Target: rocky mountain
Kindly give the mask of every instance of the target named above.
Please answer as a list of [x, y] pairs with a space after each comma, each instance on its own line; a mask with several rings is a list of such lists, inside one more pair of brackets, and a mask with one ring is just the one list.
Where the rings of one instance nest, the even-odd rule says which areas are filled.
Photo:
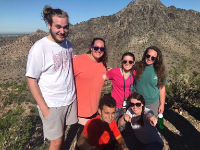
[[14, 36], [16, 37], [6, 37], [0, 38], [1, 43], [0, 50], [1, 51], [0, 56], [1, 60], [0, 65], [0, 77], [1, 75], [0, 82], [3, 83], [4, 83], [8, 81], [13, 81], [20, 82], [24, 80], [25, 80], [25, 72], [26, 68], [27, 56], [29, 52], [30, 49], [35, 42], [45, 36], [48, 35], [46, 32], [39, 30], [35, 31], [37, 32], [30, 34], [32, 35], [23, 35], [19, 37], [21, 38]]
[[[86, 53], [89, 49], [91, 42], [94, 37], [100, 37], [105, 39], [108, 53], [108, 66], [115, 67], [119, 66], [121, 57], [124, 52], [129, 51], [134, 53], [137, 61], [141, 59], [143, 53], [147, 47], [154, 45], [160, 48], [164, 56], [164, 60], [169, 72], [172, 66], [177, 67], [184, 60], [188, 60], [188, 67], [199, 72], [200, 58], [200, 12], [192, 10], [177, 9], [175, 6], [166, 7], [158, 0], [134, 0], [123, 9], [117, 13], [109, 16], [103, 16], [95, 18], [91, 18], [90, 20], [82, 22], [78, 24], [70, 26], [70, 33], [68, 38], [72, 43], [77, 54], [81, 54]], [[20, 81], [25, 79], [24, 76], [26, 67], [27, 55], [33, 43], [49, 33], [39, 30], [32, 34], [24, 36], [15, 40], [11, 40], [10, 42], [1, 39], [0, 52], [1, 50], [0, 56], [1, 60], [0, 67], [0, 76], [1, 74], [0, 82], [5, 82], [8, 80], [13, 80]]]

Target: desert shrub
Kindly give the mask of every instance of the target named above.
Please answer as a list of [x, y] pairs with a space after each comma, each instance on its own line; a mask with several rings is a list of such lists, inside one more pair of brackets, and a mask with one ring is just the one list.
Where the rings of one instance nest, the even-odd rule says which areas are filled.
[[6, 89], [11, 88], [13, 90], [17, 89], [18, 91], [22, 91], [26, 90], [27, 86], [27, 83], [24, 81], [23, 81], [19, 83], [15, 82], [16, 81], [12, 81], [10, 82], [8, 81], [5, 83], [0, 84], [0, 87], [4, 90], [8, 90]]
[[8, 93], [8, 94], [4, 101], [3, 102], [4, 106], [16, 103], [17, 104], [19, 105], [23, 102], [25, 102], [29, 100], [27, 99], [25, 94], [23, 94], [15, 92], [11, 91], [13, 92]]
[[101, 94], [101, 98], [106, 94], [110, 94], [111, 92], [111, 87], [107, 88], [103, 90], [102, 90]]
[[24, 81], [22, 81], [21, 84], [20, 83], [17, 87], [19, 93], [21, 93], [27, 89], [27, 83]]
[[[0, 116], [1, 114], [0, 123], [0, 149], [8, 149], [12, 150], [29, 149], [33, 147], [34, 143], [32, 139], [33, 136], [36, 132], [36, 124], [42, 122], [37, 118], [39, 118], [37, 108], [36, 106], [32, 106], [29, 108], [31, 113], [27, 114], [22, 106], [22, 102], [30, 102], [29, 98], [27, 93], [29, 93], [26, 82], [17, 83], [15, 82], [7, 82], [3, 84], [0, 84], [0, 92], [4, 95], [2, 100], [4, 107], [2, 107], [3, 110], [6, 106], [7, 110], [9, 105], [13, 104], [9, 111], [6, 111], [2, 110]], [[36, 143], [43, 143], [43, 140], [38, 140], [40, 141]]]
[[[22, 107], [18, 107], [15, 109], [11, 110], [5, 115], [3, 117], [0, 122], [0, 130], [1, 134], [0, 136], [0, 140], [2, 144], [0, 147], [2, 147], [6, 145], [6, 147], [9, 147], [16, 143], [17, 140], [18, 142], [18, 132], [19, 128], [18, 125], [20, 124], [21, 118], [20, 119], [21, 114], [25, 111], [24, 110]], [[18, 148], [20, 148], [19, 146]]]
[[171, 79], [170, 79], [168, 84], [166, 87], [166, 94], [167, 92], [166, 98], [167, 102], [171, 105], [172, 105], [176, 102], [177, 103], [188, 103], [200, 97], [199, 93], [200, 91], [200, 76], [199, 78], [200, 73], [199, 73], [196, 71], [191, 72], [188, 68], [187, 65], [187, 60], [185, 60], [179, 64], [179, 68], [172, 67], [172, 70], [170, 70]]
[[8, 90], [6, 89], [10, 86], [10, 82], [8, 81], [5, 83], [0, 85], [0, 87], [4, 90]]
[[36, 121], [37, 115], [36, 110], [37, 108], [35, 107], [31, 108], [31, 114], [23, 117], [23, 114], [25, 110], [21, 107], [19, 106], [15, 109], [13, 109], [11, 110], [3, 116], [0, 122], [0, 149], [9, 149], [14, 150], [19, 149], [17, 150], [25, 149], [29, 149], [29, 143], [34, 133]]
[[13, 93], [15, 92], [10, 92], [6, 98], [5, 97], [4, 103], [3, 101], [4, 106], [12, 104], [12, 100], [13, 102], [15, 98], [16, 100], [17, 94]]
[[[27, 96], [28, 87], [27, 89], [27, 84], [26, 82], [22, 82], [19, 84], [15, 82], [11, 81], [13, 82], [7, 82], [4, 84], [0, 84], [1, 89], [2, 87], [2, 91], [0, 91], [0, 93], [4, 93], [5, 96], [6, 94], [5, 100], [4, 98], [3, 105], [5, 106], [15, 103], [19, 104], [19, 105], [23, 102], [29, 101], [28, 100], [26, 94]], [[11, 89], [9, 92], [8, 88]]]

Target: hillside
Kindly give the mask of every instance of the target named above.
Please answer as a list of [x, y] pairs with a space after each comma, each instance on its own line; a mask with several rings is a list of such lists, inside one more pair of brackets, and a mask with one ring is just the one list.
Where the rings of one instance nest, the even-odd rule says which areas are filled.
[[168, 70], [172, 65], [175, 66], [184, 59], [189, 59], [194, 69], [198, 69], [194, 66], [199, 66], [198, 56], [199, 58], [200, 46], [199, 42], [200, 36], [200, 13], [192, 10], [187, 11], [182, 9], [177, 9], [173, 6], [169, 7], [165, 7], [159, 0], [139, 0], [133, 1], [126, 7], [119, 12], [113, 15], [90, 19], [89, 21], [80, 23], [75, 26], [71, 27], [71, 33], [69, 37], [72, 42], [75, 46], [75, 50], [80, 54], [86, 52], [91, 41], [93, 37], [99, 36], [105, 39], [107, 43], [109, 58], [109, 66], [113, 67], [117, 67], [122, 54], [126, 51], [130, 51], [134, 53], [136, 57], [136, 60], [140, 60], [142, 55], [146, 48], [151, 45], [155, 45], [159, 47], [162, 51], [164, 55], [166, 66], [167, 64]]
[[[159, 131], [164, 141], [165, 145], [163, 150], [186, 150], [190, 149], [194, 150], [199, 149], [200, 145], [199, 141], [200, 135], [200, 91], [200, 77], [199, 79], [200, 72], [199, 68], [200, 62], [200, 12], [190, 10], [178, 9], [174, 6], [168, 7], [164, 6], [159, 0], [134, 0], [126, 7], [115, 14], [108, 16], [103, 16], [96, 18], [91, 18], [90, 20], [74, 25], [70, 25], [70, 33], [68, 38], [72, 43], [77, 55], [85, 53], [89, 50], [91, 42], [94, 37], [100, 37], [105, 39], [108, 53], [108, 66], [113, 68], [120, 65], [121, 56], [124, 52], [129, 51], [134, 53], [136, 57], [136, 61], [140, 60], [145, 49], [151, 45], [155, 45], [159, 47], [163, 53], [164, 57], [164, 61], [169, 72], [167, 80], [169, 81], [167, 88], [165, 113], [164, 111], [165, 128]], [[0, 59], [1, 57], [0, 67], [0, 149], [36, 149], [40, 150], [47, 149], [49, 142], [43, 142], [42, 127], [42, 123], [37, 111], [36, 103], [28, 89], [25, 76], [27, 57], [30, 49], [35, 42], [49, 34], [39, 29], [30, 35], [23, 35], [11, 37], [0, 37]], [[110, 82], [106, 82], [102, 94], [109, 91], [111, 87]], [[72, 142], [71, 150], [73, 150], [74, 142]], [[175, 72], [170, 72], [171, 69]]]
[[[105, 39], [108, 53], [108, 66], [117, 67], [121, 58], [122, 53], [126, 51], [130, 51], [134, 53], [136, 57], [136, 60], [140, 60], [142, 55], [146, 48], [152, 45], [156, 45], [162, 50], [167, 68], [170, 70], [172, 66], [176, 67], [182, 61], [186, 59], [189, 61], [190, 68], [197, 70], [200, 63], [199, 56], [200, 58], [200, 12], [192, 10], [177, 9], [175, 6], [168, 7], [164, 6], [159, 0], [137, 0], [129, 3], [129, 5], [117, 13], [109, 16], [104, 16], [90, 19], [86, 22], [82, 22], [78, 24], [70, 26], [70, 32], [68, 39], [72, 42], [76, 52], [76, 54], [80, 54], [84, 53], [88, 50], [92, 40], [95, 37], [101, 37]], [[0, 57], [2, 60], [0, 64], [1, 68], [0, 73], [1, 77], [0, 82], [4, 82], [10, 80], [15, 80], [20, 81], [25, 79], [24, 77], [28, 52], [35, 41], [36, 41], [49, 33], [39, 30], [34, 33], [9, 41], [5, 38], [1, 39], [0, 52]]]
[[0, 77], [1, 75], [0, 82], [3, 83], [4, 83], [8, 81], [13, 81], [20, 82], [25, 80], [25, 72], [27, 60], [27, 56], [30, 49], [35, 42], [43, 37], [47, 35], [47, 33], [43, 31], [39, 30], [35, 31], [37, 32], [30, 34], [32, 35], [27, 35], [11, 37], [4, 37], [0, 38], [1, 43], [0, 50], [1, 51], [0, 56], [1, 60], [0, 65], [1, 69], [0, 70]]

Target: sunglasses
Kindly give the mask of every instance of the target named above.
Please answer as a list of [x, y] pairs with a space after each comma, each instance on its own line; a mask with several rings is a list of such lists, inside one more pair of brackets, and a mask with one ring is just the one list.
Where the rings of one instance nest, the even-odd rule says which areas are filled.
[[150, 58], [151, 56], [151, 60], [154, 61], [156, 60], [156, 57], [152, 56], [148, 54], [147, 53], [146, 58]]
[[138, 107], [142, 106], [141, 105], [141, 103], [130, 103], [130, 107], [132, 107], [136, 105]]
[[122, 60], [124, 61], [122, 61], [124, 65], [125, 64], [128, 62], [129, 64], [133, 64], [133, 61]]
[[105, 47], [92, 46], [92, 47], [95, 51], [99, 51], [97, 50], [101, 49], [99, 50], [103, 52], [107, 49]]

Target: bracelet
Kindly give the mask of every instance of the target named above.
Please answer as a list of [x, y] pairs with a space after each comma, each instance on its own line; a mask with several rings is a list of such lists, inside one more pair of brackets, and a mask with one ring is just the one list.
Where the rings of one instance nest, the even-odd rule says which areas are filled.
[[154, 115], [152, 113], [148, 113], [150, 115]]

